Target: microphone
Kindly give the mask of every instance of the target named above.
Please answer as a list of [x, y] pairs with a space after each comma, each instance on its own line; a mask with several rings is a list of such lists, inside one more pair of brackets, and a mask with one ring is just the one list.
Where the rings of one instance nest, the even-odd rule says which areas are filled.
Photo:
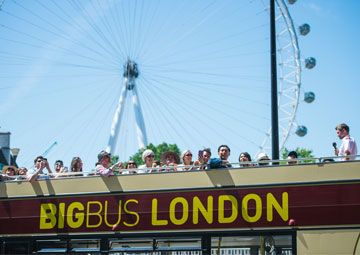
[[335, 142], [333, 142], [332, 145], [336, 151], [337, 148], [337, 143]]

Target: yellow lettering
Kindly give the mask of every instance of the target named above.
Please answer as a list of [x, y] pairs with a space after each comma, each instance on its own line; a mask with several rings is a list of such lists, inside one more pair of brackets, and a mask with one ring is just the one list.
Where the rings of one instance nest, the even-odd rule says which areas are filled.
[[[184, 224], [187, 220], [189, 215], [189, 207], [188, 203], [186, 199], [182, 197], [176, 197], [171, 201], [169, 209], [169, 214], [171, 222], [176, 225], [180, 225]], [[176, 206], [178, 203], [182, 205], [182, 215], [180, 219], [177, 219], [176, 216]]]
[[166, 225], [168, 224], [168, 220], [160, 220], [157, 218], [158, 210], [158, 202], [156, 198], [152, 199], [152, 216], [151, 214], [152, 221], [152, 225], [155, 226], [161, 226]]
[[[101, 214], [102, 210], [102, 206], [101, 202], [97, 201], [89, 201], [87, 204], [87, 210], [86, 223], [86, 227], [91, 228], [95, 228], [100, 226], [102, 222], [102, 218]], [[90, 222], [90, 216], [97, 216], [99, 220], [97, 224], [91, 225]], [[93, 205], [98, 205], [98, 211], [92, 212], [91, 207]]]
[[[243, 217], [245, 221], [252, 223], [258, 221], [260, 218], [262, 214], [262, 202], [260, 196], [259, 196], [256, 194], [248, 194], [243, 198], [242, 203], [242, 217]], [[248, 204], [250, 200], [254, 200], [255, 202], [255, 214], [254, 216], [250, 216], [249, 213], [249, 208]]]
[[131, 200], [127, 200], [124, 205], [124, 209], [125, 213], [132, 215], [135, 215], [136, 219], [134, 223], [128, 223], [124, 221], [124, 225], [128, 227], [136, 226], [139, 222], [139, 214], [137, 212], [128, 210], [127, 208], [127, 204], [131, 202], [138, 204], [138, 201], [134, 199], [129, 199]]
[[[218, 219], [219, 223], [231, 223], [235, 221], [238, 215], [238, 202], [236, 198], [234, 196], [230, 195], [220, 195], [218, 199]], [[229, 217], [225, 217], [225, 202], [228, 201], [231, 203], [231, 214]]]
[[123, 201], [119, 200], [118, 211], [118, 217], [117, 221], [113, 224], [109, 223], [107, 218], [108, 212], [108, 202], [106, 199], [105, 203], [104, 212], [104, 220], [106, 225], [110, 227], [114, 227], [112, 226], [117, 225], [120, 223], [121, 217], [121, 208], [122, 202]]
[[[79, 228], [83, 223], [84, 219], [84, 215], [83, 210], [84, 212], [84, 206], [79, 202], [73, 202], [68, 206], [67, 213], [67, 223], [69, 227], [74, 228]], [[75, 210], [80, 211], [75, 213], [74, 212]]]
[[51, 229], [55, 227], [56, 225], [56, 219], [55, 215], [57, 211], [56, 205], [52, 203], [48, 203], [44, 204], [41, 204], [40, 207], [40, 229]]
[[276, 199], [273, 195], [274, 194], [268, 193], [267, 196], [267, 221], [271, 222], [272, 220], [273, 222], [273, 208], [274, 208], [282, 219], [283, 221], [287, 221], [289, 217], [288, 214], [288, 194], [287, 192], [283, 192], [282, 195], [282, 203], [281, 207], [279, 203]]
[[60, 203], [59, 206], [58, 221], [58, 227], [59, 229], [63, 229], [64, 227], [65, 207], [65, 203]]
[[210, 224], [213, 223], [213, 198], [212, 196], [208, 196], [207, 199], [207, 208], [205, 208], [205, 207], [197, 196], [196, 195], [193, 199], [193, 224], [198, 224], [199, 222], [199, 211], [200, 211], [205, 220]]

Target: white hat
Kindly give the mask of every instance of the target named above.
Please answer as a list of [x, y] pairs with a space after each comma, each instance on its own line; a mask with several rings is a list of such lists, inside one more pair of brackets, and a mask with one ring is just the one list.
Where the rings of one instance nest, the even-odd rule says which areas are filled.
[[269, 160], [270, 159], [266, 153], [262, 152], [257, 155], [257, 159], [258, 161], [263, 160]]
[[151, 155], [154, 155], [154, 152], [152, 150], [148, 149], [146, 149], [142, 154], [142, 159], [145, 163], [145, 158]]
[[183, 159], [187, 153], [188, 153], [192, 154], [190, 150], [184, 150], [181, 154], [181, 159], [183, 162]]

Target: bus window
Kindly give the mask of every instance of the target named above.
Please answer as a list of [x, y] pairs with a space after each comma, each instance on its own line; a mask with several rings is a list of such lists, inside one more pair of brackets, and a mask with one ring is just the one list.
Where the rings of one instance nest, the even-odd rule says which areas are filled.
[[293, 239], [292, 235], [261, 235], [257, 236], [232, 236], [212, 237], [211, 244], [211, 255], [234, 255], [271, 254], [284, 254], [289, 255], [293, 254], [292, 239]]

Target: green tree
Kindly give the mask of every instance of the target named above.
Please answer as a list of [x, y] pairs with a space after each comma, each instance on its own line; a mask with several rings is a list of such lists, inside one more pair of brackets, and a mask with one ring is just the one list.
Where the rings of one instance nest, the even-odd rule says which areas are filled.
[[116, 164], [119, 160], [119, 156], [117, 155], [112, 155], [111, 158], [111, 165], [112, 165]]
[[[314, 158], [313, 151], [309, 149], [298, 147], [294, 150], [297, 152], [298, 156], [298, 158]], [[282, 160], [283, 159], [287, 159], [287, 156], [290, 151], [289, 149], [285, 148], [281, 151]], [[314, 162], [314, 160], [306, 160], [303, 162], [309, 163]]]
[[142, 154], [145, 149], [150, 149], [154, 152], [155, 156], [155, 160], [160, 160], [161, 155], [165, 152], [167, 151], [171, 151], [177, 153], [180, 157], [180, 151], [179, 147], [175, 144], [168, 144], [164, 142], [165, 143], [160, 144], [156, 146], [151, 143], [144, 149], [139, 149], [134, 155], [130, 157], [130, 159], [135, 161], [136, 162], [138, 166], [144, 163], [142, 160]]

